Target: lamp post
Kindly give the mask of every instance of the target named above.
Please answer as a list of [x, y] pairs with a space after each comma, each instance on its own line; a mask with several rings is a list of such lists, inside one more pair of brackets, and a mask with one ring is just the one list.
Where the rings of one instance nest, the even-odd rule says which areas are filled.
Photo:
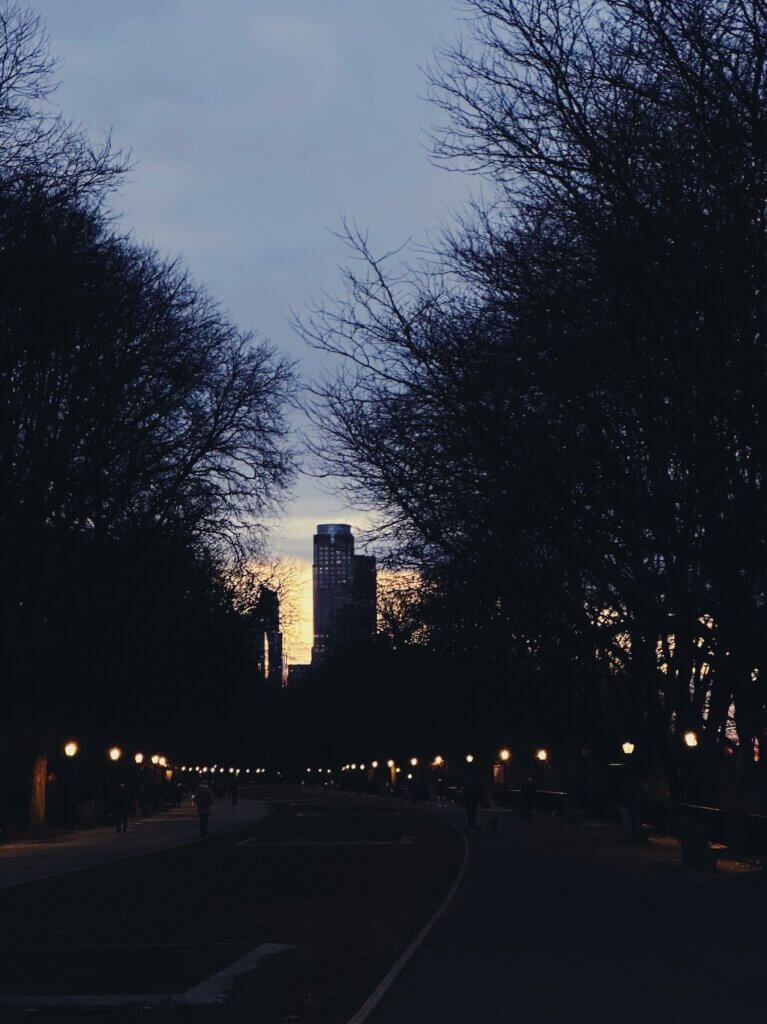
[[66, 831], [74, 828], [76, 805], [76, 764], [75, 759], [80, 747], [76, 741], [70, 740], [64, 746], [65, 761], [64, 780], [64, 789], [62, 802], [63, 812], [63, 826]]
[[142, 814], [146, 809], [146, 803], [144, 793], [144, 769], [145, 755], [140, 751], [135, 753], [133, 760], [134, 760], [136, 776], [136, 795]]
[[508, 768], [511, 757], [511, 751], [507, 748], [502, 748], [499, 752], [498, 756], [502, 766], [502, 774], [504, 797], [507, 792], [508, 788]]

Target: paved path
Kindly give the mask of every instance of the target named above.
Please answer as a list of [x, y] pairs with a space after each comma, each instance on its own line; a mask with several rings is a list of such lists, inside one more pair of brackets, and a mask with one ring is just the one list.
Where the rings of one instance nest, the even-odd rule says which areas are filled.
[[[128, 832], [117, 834], [112, 826], [84, 830], [40, 841], [22, 841], [0, 845], [0, 888], [7, 887], [130, 857], [140, 855], [198, 840], [198, 815], [189, 797], [181, 807], [142, 819], [130, 819]], [[260, 821], [268, 812], [268, 806], [262, 801], [240, 799], [237, 806], [223, 800], [214, 805], [209, 824], [208, 834], [212, 837]]]
[[[470, 861], [464, 885], [448, 911], [369, 1018], [369, 1024], [469, 1024], [507, 1024], [512, 1021], [552, 1024], [666, 1022], [753, 1022], [763, 1013], [765, 996], [764, 966], [767, 961], [767, 882], [758, 874], [724, 870], [715, 876], [697, 874], [681, 867], [678, 846], [627, 847], [619, 834], [605, 826], [542, 821], [529, 824], [503, 814], [498, 836], [470, 834]], [[460, 823], [458, 811], [451, 809], [444, 813]]]

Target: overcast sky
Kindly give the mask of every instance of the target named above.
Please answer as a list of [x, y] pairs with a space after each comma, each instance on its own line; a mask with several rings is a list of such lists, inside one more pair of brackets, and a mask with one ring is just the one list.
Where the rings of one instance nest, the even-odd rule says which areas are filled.
[[[453, 0], [142, 0], [39, 0], [32, 3], [47, 25], [53, 48], [62, 60], [56, 101], [68, 117], [81, 122], [93, 135], [111, 128], [116, 146], [131, 150], [134, 170], [115, 203], [138, 239], [181, 258], [241, 327], [267, 335], [277, 347], [302, 360], [304, 373], [311, 374], [317, 360], [292, 333], [286, 321], [290, 311], [339, 288], [338, 265], [344, 261], [343, 246], [332, 234], [345, 214], [369, 229], [372, 246], [380, 252], [413, 237], [420, 241], [461, 204], [468, 185], [465, 179], [430, 165], [424, 133], [438, 116], [426, 99], [422, 67], [435, 50], [459, 33], [461, 5]], [[274, 544], [285, 554], [310, 560], [314, 524], [339, 520], [355, 522], [355, 515], [304, 477], [286, 511], [286, 521]]]

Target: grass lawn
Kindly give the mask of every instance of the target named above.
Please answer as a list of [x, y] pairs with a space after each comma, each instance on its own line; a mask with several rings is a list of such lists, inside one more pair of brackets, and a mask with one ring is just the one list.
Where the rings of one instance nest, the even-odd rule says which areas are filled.
[[[245, 830], [177, 849], [4, 890], [0, 910], [0, 991], [1, 995], [182, 992], [264, 942], [284, 943], [294, 948], [266, 958], [255, 970], [238, 978], [225, 1007], [144, 1008], [137, 1007], [88, 1012], [88, 1020], [173, 1022], [280, 1023], [286, 1020], [343, 1024], [361, 1004], [438, 905], [455, 877], [464, 851], [461, 837], [441, 820], [395, 801], [319, 795], [277, 805], [271, 817]], [[75, 1012], [33, 1013], [36, 1021], [74, 1022]], [[0, 1008], [0, 1021], [30, 1021], [29, 1012]]]

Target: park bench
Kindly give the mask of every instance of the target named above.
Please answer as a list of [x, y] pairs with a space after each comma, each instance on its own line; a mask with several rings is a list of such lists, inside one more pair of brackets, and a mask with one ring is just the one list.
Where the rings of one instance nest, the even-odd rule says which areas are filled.
[[651, 827], [643, 824], [637, 809], [620, 806], [619, 810], [623, 831], [625, 841], [631, 843], [638, 844], [646, 842], [651, 831]]
[[709, 841], [706, 837], [704, 827], [696, 822], [681, 822], [679, 828], [679, 835], [682, 851], [682, 863], [699, 871], [715, 873], [718, 856], [729, 849], [725, 844]]

